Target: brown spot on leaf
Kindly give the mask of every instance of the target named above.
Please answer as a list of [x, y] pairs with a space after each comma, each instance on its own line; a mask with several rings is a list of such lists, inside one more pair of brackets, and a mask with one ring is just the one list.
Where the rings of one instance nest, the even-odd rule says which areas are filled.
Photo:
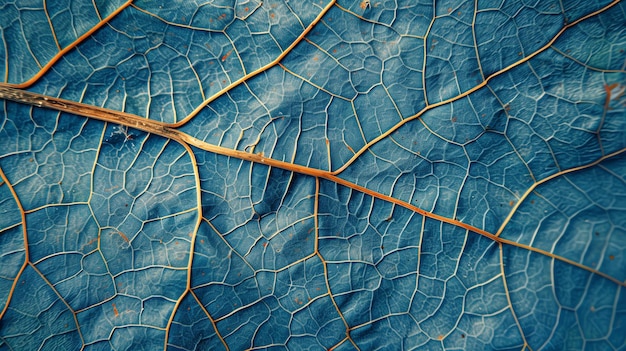
[[117, 231], [112, 234], [116, 234], [120, 236], [125, 242], [129, 243], [129, 239], [128, 238], [125, 234], [120, 231]]
[[225, 55], [222, 56], [221, 61], [223, 62], [232, 54], [232, 50], [228, 51]]

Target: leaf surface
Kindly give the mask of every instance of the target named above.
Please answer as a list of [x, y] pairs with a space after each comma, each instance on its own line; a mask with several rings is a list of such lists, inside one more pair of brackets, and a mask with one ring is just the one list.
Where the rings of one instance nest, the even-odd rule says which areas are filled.
[[0, 350], [165, 350], [245, 349], [374, 350], [626, 350], [626, 158], [626, 9], [621, 1], [260, 1], [256, 0], [186, 1], [20, 1], [0, 3], [1, 53], [0, 113]]

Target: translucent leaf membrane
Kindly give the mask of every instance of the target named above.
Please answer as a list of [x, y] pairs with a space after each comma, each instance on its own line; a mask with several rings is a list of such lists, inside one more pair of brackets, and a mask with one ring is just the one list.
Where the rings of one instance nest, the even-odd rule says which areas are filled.
[[626, 350], [626, 207], [626, 56], [624, 3], [617, 1], [260, 1], [256, 0], [186, 1], [18, 1], [0, 5], [0, 66], [2, 70], [0, 117], [0, 350], [257, 350]]

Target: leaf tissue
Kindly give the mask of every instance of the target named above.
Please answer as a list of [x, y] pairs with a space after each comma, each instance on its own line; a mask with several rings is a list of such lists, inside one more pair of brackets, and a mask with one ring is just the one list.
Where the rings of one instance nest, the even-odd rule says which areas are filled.
[[626, 6], [622, 1], [542, 0], [300, 0], [127, 0], [0, 0], [0, 263], [0, 351], [8, 350], [541, 350], [626, 350]]

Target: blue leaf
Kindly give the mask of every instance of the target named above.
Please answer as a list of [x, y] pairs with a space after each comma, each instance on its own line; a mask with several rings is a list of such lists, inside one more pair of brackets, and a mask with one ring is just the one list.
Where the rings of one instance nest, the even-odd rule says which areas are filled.
[[4, 72], [0, 93], [0, 350], [250, 350], [626, 350], [626, 41], [626, 9], [621, 1], [438, 1], [336, 0], [306, 1], [261, 0], [178, 1], [18, 1], [0, 4], [0, 64]]

